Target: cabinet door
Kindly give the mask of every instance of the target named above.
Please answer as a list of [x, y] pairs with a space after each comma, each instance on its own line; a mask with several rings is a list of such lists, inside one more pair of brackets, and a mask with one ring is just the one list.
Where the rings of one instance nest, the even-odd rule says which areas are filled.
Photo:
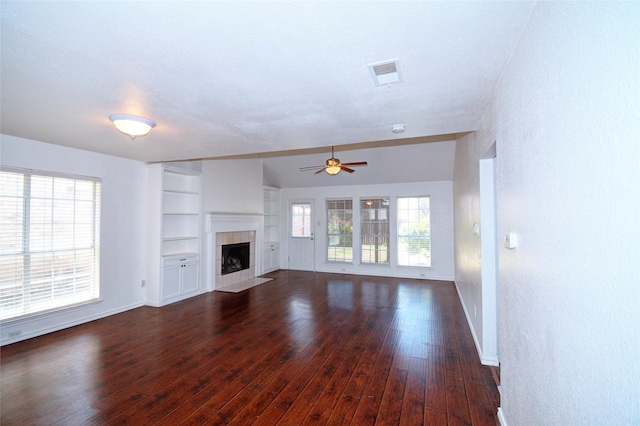
[[273, 248], [271, 253], [272, 259], [271, 258], [272, 265], [272, 269], [279, 269], [280, 249], [279, 244], [273, 244]]
[[193, 292], [198, 290], [199, 286], [198, 271], [198, 263], [188, 263], [181, 266], [182, 282], [182, 293], [184, 294]]
[[163, 269], [162, 283], [161, 290], [161, 300], [165, 300], [180, 295], [180, 291], [181, 269], [185, 269], [178, 264], [173, 264], [175, 265], [165, 266]]
[[263, 269], [265, 273], [279, 268], [279, 245], [275, 243], [269, 243], [265, 244], [263, 253], [264, 265]]

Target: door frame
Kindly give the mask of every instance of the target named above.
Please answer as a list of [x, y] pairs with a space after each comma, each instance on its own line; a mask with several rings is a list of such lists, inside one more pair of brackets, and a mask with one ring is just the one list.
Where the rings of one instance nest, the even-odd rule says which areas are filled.
[[[295, 248], [297, 244], [293, 243], [307, 238], [309, 239], [308, 244], [311, 250], [311, 260], [310, 269], [298, 269], [296, 270], [315, 271], [316, 261], [316, 246], [315, 223], [315, 199], [295, 199], [289, 201], [287, 216], [287, 224], [288, 268], [291, 269], [292, 252]], [[310, 213], [310, 223], [309, 225], [310, 237], [293, 237], [292, 207], [296, 204], [308, 204]]]
[[486, 365], [499, 366], [499, 356], [500, 352], [499, 337], [498, 259], [497, 210], [496, 181], [496, 147], [495, 143], [479, 161], [480, 205], [481, 253], [482, 329], [482, 363]]

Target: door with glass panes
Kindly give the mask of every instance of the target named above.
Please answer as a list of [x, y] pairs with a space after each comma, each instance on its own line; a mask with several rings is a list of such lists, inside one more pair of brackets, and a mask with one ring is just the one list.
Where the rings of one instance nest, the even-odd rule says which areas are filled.
[[315, 257], [315, 242], [313, 228], [313, 201], [308, 200], [291, 202], [289, 212], [289, 269], [295, 270], [314, 271], [315, 267], [314, 261]]

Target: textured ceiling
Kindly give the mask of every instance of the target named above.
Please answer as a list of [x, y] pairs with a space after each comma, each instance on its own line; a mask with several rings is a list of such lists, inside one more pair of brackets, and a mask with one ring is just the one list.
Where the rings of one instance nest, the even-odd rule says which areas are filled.
[[[390, 1], [170, 2], [1, 2], [1, 133], [151, 162], [221, 157], [366, 143], [400, 144], [417, 138], [474, 131], [533, 7], [533, 2]], [[107, 116], [116, 113], [138, 114], [158, 123], [149, 135], [133, 141], [116, 131]], [[368, 64], [398, 58], [404, 83], [376, 87], [369, 73]], [[397, 135], [390, 132], [391, 125], [404, 122], [407, 132]]]

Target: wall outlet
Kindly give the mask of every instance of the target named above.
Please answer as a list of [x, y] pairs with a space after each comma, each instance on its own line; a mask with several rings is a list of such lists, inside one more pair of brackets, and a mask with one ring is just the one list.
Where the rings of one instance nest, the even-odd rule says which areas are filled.
[[146, 280], [141, 280], [141, 287], [145, 287], [146, 285]]
[[20, 337], [21, 335], [21, 330], [17, 330], [8, 333], [8, 338], [13, 338]]

